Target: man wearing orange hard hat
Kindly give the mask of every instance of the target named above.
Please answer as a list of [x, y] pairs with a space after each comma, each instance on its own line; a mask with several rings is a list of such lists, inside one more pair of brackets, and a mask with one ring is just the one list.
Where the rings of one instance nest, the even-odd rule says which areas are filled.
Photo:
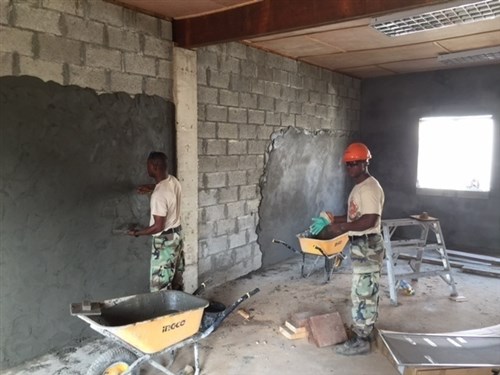
[[343, 344], [336, 347], [336, 353], [343, 355], [367, 354], [370, 350], [370, 338], [378, 313], [380, 272], [383, 264], [384, 252], [383, 239], [381, 235], [381, 217], [385, 198], [383, 190], [378, 181], [368, 173], [369, 161], [372, 157], [368, 148], [362, 143], [351, 143], [344, 152], [343, 161], [347, 169], [347, 174], [354, 180], [355, 184], [348, 198], [348, 211], [346, 215], [336, 216], [329, 212], [322, 212], [318, 218], [313, 218], [313, 223], [310, 228], [311, 233], [322, 239], [330, 239], [345, 233], [349, 234], [351, 245], [350, 255], [353, 269], [353, 274], [351, 290], [352, 308], [352, 329], [354, 336]]

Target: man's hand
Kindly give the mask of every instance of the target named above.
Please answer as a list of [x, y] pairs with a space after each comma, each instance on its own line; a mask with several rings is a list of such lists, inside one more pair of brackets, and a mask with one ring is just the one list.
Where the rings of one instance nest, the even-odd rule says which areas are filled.
[[128, 230], [127, 233], [127, 235], [131, 236], [138, 237], [137, 232], [136, 234], [136, 230]]
[[147, 194], [152, 193], [156, 185], [154, 184], [143, 184], [145, 185], [140, 185], [137, 189], [137, 193], [140, 194]]

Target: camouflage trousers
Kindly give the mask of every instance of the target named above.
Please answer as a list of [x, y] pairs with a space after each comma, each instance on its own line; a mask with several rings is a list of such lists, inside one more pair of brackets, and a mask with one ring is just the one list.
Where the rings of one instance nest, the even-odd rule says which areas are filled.
[[375, 323], [378, 317], [379, 291], [380, 272], [382, 267], [384, 256], [384, 249], [382, 235], [376, 235], [368, 238], [360, 238], [351, 241], [351, 258], [353, 269], [353, 274], [351, 291], [353, 331], [360, 337], [368, 337], [372, 331]]
[[183, 290], [183, 279], [182, 275], [185, 268], [184, 253], [183, 251], [184, 241], [182, 233], [172, 233], [174, 234], [155, 236], [153, 238], [150, 271], [150, 292], [166, 289]]

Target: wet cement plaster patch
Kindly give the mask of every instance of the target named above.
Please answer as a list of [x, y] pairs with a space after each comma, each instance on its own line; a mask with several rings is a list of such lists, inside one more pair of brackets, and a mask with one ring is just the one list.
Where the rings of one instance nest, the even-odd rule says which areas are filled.
[[317, 216], [321, 210], [329, 210], [336, 214], [345, 214], [346, 206], [346, 189], [348, 182], [341, 161], [343, 152], [349, 141], [349, 133], [344, 131], [320, 131], [312, 132], [304, 129], [289, 128], [273, 134], [267, 158], [264, 174], [261, 182], [262, 200], [259, 209], [260, 221], [258, 231], [259, 238], [258, 242], [263, 253], [262, 267], [273, 264], [290, 257], [294, 253], [280, 245], [272, 244], [273, 238], [284, 241], [297, 249], [298, 243], [295, 234], [302, 232], [310, 225], [312, 217]]
[[12, 365], [90, 335], [88, 329], [69, 315], [68, 304], [86, 299], [92, 300], [142, 292], [148, 290], [149, 254], [150, 245], [148, 239], [113, 235], [113, 229], [125, 223], [136, 222], [148, 224], [149, 197], [136, 195], [135, 188], [138, 184], [153, 182], [146, 174], [145, 161], [150, 150], [167, 151], [171, 161], [175, 161], [173, 104], [161, 98], [142, 95], [132, 97], [124, 93], [98, 95], [95, 91], [74, 86], [62, 86], [52, 82], [44, 82], [34, 77], [0, 77], [0, 175], [1, 179], [0, 274], [0, 367]]

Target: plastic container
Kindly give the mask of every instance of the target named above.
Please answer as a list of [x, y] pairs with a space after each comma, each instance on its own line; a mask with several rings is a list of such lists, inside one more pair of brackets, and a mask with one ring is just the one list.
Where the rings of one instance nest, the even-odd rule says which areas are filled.
[[409, 283], [405, 280], [399, 280], [397, 284], [397, 287], [404, 295], [409, 296], [413, 296], [415, 293], [415, 291], [411, 284]]

